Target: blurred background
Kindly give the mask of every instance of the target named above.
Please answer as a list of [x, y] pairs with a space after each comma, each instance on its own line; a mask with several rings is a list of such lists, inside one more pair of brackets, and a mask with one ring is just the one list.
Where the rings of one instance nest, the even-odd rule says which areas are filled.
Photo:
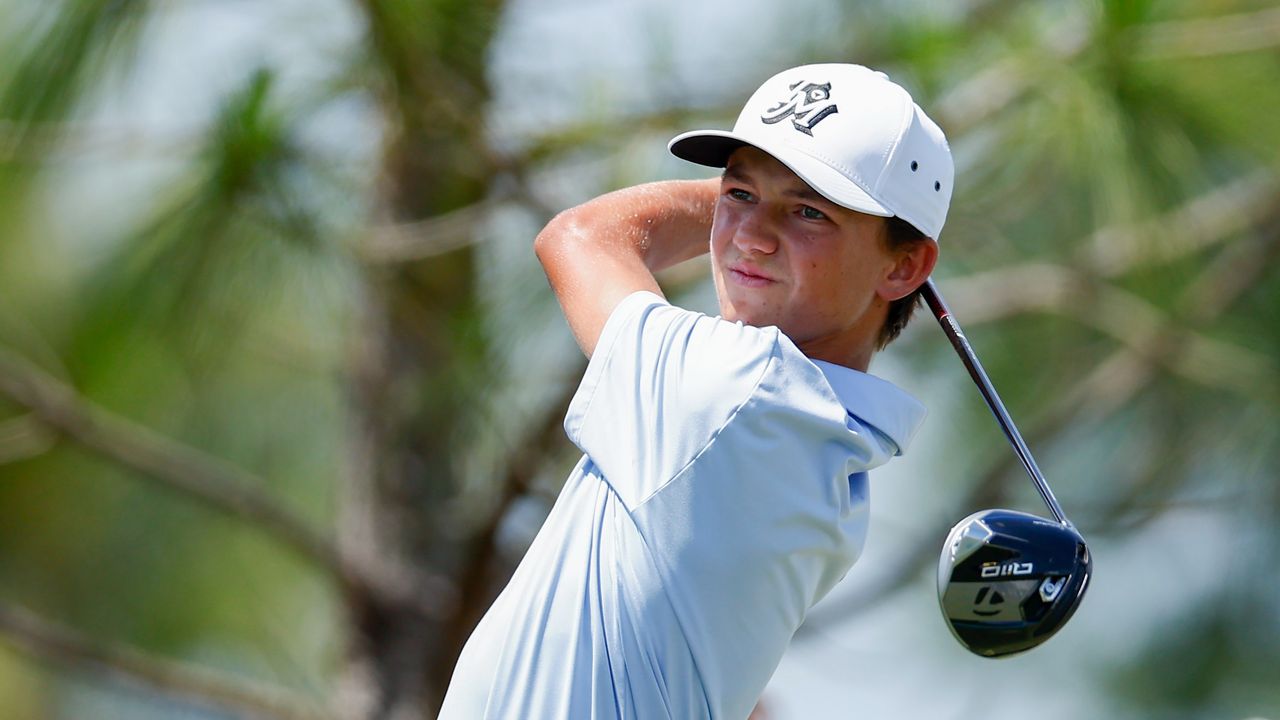
[[[0, 717], [14, 718], [433, 718], [461, 644], [522, 554], [576, 458], [560, 427], [583, 363], [531, 251], [531, 238], [554, 212], [620, 186], [661, 178], [709, 176], [666, 155], [665, 140], [685, 128], [729, 126], [746, 96], [777, 69], [814, 60], [873, 65], [907, 87], [947, 132], [957, 160], [957, 186], [936, 276], [1057, 493], [1095, 552], [1095, 582], [1075, 618], [1046, 646], [999, 662], [972, 657], [953, 640], [937, 609], [934, 568], [947, 529], [974, 510], [995, 506], [1044, 510], [937, 325], [923, 313], [872, 367], [928, 403], [932, 413], [911, 454], [873, 475], [873, 524], [865, 555], [800, 632], [761, 701], [766, 718], [1280, 718], [1280, 226], [1280, 5], [1244, 0], [946, 1], [396, 0], [0, 0]], [[716, 307], [705, 263], [693, 260], [660, 278], [674, 301], [708, 312]]]

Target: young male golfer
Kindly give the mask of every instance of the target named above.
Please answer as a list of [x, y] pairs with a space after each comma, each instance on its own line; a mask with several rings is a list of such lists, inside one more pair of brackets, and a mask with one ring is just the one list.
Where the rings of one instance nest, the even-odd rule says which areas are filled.
[[[865, 373], [873, 354], [898, 333], [933, 265], [952, 190], [953, 164], [943, 133], [896, 83], [862, 66], [829, 64], [791, 68], [766, 82], [747, 102], [732, 132], [702, 131], [679, 135], [669, 149], [684, 160], [725, 169], [715, 180], [655, 183], [608, 194], [559, 215], [538, 236], [535, 247], [573, 333], [590, 361], [564, 422], [568, 435], [584, 454], [509, 584], [477, 627], [459, 661], [440, 716], [452, 719], [746, 718], [809, 609], [845, 575], [863, 547], [868, 517], [867, 472], [906, 450], [925, 412], [921, 404], [894, 386]], [[710, 317], [669, 305], [652, 273], [709, 251], [721, 316]]]

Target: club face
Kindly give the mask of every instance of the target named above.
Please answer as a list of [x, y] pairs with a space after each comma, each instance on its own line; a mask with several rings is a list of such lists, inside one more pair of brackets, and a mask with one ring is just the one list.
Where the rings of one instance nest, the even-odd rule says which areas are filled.
[[1047, 640], [1071, 617], [1086, 589], [1091, 571], [1091, 557], [1085, 542], [1074, 528], [1026, 513], [1009, 510], [983, 510], [964, 519], [951, 530], [944, 545], [938, 568], [939, 599], [942, 612], [955, 637], [969, 650], [984, 657], [998, 657], [1025, 651]]

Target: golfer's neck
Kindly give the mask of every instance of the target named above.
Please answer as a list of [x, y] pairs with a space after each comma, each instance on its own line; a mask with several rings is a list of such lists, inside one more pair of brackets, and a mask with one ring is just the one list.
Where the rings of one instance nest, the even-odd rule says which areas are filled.
[[802, 343], [797, 343], [797, 347], [808, 357], [813, 360], [822, 360], [866, 373], [876, 349], [874, 338], [864, 338], [852, 341], [847, 338], [818, 338]]

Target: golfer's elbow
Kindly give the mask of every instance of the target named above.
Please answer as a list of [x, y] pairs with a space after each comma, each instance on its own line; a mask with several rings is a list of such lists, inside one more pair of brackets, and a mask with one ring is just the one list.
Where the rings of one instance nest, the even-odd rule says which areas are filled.
[[580, 242], [585, 232], [576, 214], [577, 208], [571, 208], [556, 215], [535, 237], [533, 246], [535, 254], [545, 270], [552, 271], [556, 262], [561, 260], [575, 242]]
[[[612, 208], [602, 206], [597, 202], [577, 206], [560, 212], [539, 232], [534, 241], [535, 254], [554, 285], [558, 280], [585, 274], [591, 275], [606, 272], [605, 268], [617, 264], [629, 264], [634, 260], [642, 260], [644, 248], [636, 238], [636, 231], [626, 223], [616, 218]], [[588, 282], [590, 278], [578, 278]]]

